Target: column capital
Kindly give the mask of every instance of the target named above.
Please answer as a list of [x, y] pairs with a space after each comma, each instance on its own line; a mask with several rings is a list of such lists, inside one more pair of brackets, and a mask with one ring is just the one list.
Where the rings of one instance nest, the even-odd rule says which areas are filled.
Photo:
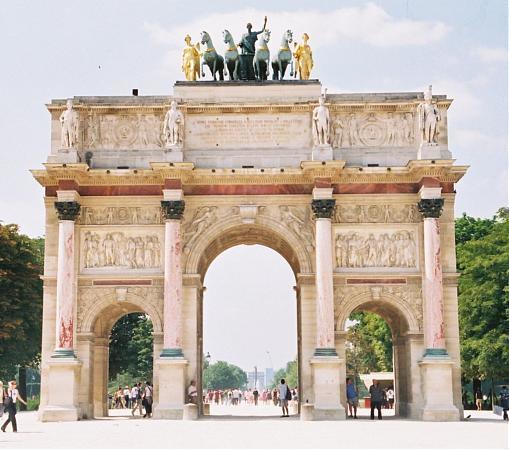
[[70, 220], [74, 221], [79, 216], [81, 205], [76, 201], [58, 201], [54, 203], [59, 220]]
[[442, 212], [443, 207], [444, 203], [444, 198], [425, 198], [420, 200], [417, 204], [419, 212], [423, 215], [424, 218], [439, 218]]
[[182, 219], [185, 207], [185, 200], [161, 200], [161, 206], [162, 210], [164, 219], [167, 220], [171, 219], [178, 220]]
[[329, 219], [331, 218], [335, 208], [335, 199], [312, 199], [312, 208], [315, 218], [325, 218]]

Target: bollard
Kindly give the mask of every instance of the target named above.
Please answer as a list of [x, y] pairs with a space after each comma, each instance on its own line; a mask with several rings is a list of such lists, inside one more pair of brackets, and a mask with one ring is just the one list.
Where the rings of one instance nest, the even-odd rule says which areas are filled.
[[306, 403], [301, 405], [301, 409], [300, 420], [305, 421], [313, 421], [314, 409], [314, 404], [313, 404]]
[[208, 415], [206, 416], [210, 415], [210, 404], [208, 403], [204, 403], [203, 406], [203, 415]]
[[183, 414], [183, 420], [197, 420], [198, 418], [198, 406], [192, 403], [189, 403], [184, 405]]

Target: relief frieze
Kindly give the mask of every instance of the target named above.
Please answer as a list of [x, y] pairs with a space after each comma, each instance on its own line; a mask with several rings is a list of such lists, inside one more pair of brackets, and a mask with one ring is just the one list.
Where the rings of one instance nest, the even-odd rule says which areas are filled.
[[337, 202], [333, 221], [337, 223], [415, 223], [420, 222], [421, 218], [416, 204], [397, 204], [393, 205], [385, 204], [346, 204]]
[[79, 223], [83, 225], [121, 225], [140, 224], [144, 225], [155, 224], [163, 224], [160, 206], [153, 207], [105, 207], [101, 208], [97, 207], [82, 207], [82, 213], [79, 219]]

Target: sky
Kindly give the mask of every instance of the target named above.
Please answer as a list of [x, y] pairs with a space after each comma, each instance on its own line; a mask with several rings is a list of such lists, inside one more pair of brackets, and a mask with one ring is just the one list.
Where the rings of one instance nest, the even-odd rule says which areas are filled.
[[[58, 1], [47, 0], [43, 2], [23, 1], [3, 1], [0, 17], [0, 129], [2, 138], [0, 150], [0, 221], [19, 224], [22, 232], [35, 236], [44, 235], [43, 189], [32, 179], [29, 169], [41, 168], [50, 150], [50, 117], [45, 107], [52, 99], [84, 95], [130, 95], [133, 88], [138, 88], [140, 95], [171, 95], [174, 81], [184, 79], [180, 69], [185, 34], [189, 33], [195, 43], [201, 30], [208, 31], [218, 49], [223, 47], [221, 31], [227, 27], [237, 41], [249, 20], [256, 30], [261, 29], [266, 14], [272, 35], [270, 47], [276, 49], [283, 31], [290, 28], [298, 39], [304, 31], [309, 34], [315, 62], [313, 73], [331, 93], [421, 91], [431, 83], [435, 94], [445, 94], [454, 99], [448, 115], [449, 147], [457, 164], [471, 165], [468, 173], [457, 185], [456, 215], [466, 214], [489, 218], [508, 201], [507, 109], [508, 85], [507, 1], [503, 0], [430, 0], [328, 1], [313, 2], [297, 0], [243, 2], [221, 1], [116, 0]], [[220, 278], [236, 265], [226, 252], [215, 261], [221, 268], [212, 267], [207, 277], [208, 284], [221, 286], [221, 279], [214, 281], [213, 272]], [[254, 252], [243, 266], [247, 273], [262, 267], [258, 262], [268, 256]], [[233, 305], [237, 281], [229, 292], [216, 301]]]

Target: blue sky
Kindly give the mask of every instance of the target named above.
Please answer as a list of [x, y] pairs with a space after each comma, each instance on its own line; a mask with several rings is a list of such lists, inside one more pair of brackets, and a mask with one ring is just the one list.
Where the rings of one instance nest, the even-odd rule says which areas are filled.
[[308, 32], [315, 59], [314, 77], [319, 78], [330, 93], [359, 92], [421, 91], [431, 83], [435, 94], [446, 94], [455, 100], [449, 111], [449, 144], [457, 164], [471, 164], [469, 172], [458, 185], [456, 214], [466, 213], [476, 216], [492, 216], [499, 207], [507, 205], [507, 2], [503, 0], [445, 1], [441, 0], [325, 1], [315, 2], [292, 0], [244, 2], [211, 1], [54, 1], [3, 1], [0, 17], [1, 67], [0, 72], [1, 176], [0, 183], [0, 221], [19, 223], [22, 231], [34, 236], [44, 234], [43, 192], [27, 170], [41, 167], [49, 152], [50, 118], [44, 104], [55, 98], [64, 98], [76, 95], [129, 95], [132, 88], [138, 88], [141, 95], [170, 95], [174, 81], [183, 78], [180, 69], [180, 56], [185, 34], [189, 32], [195, 42], [203, 28], [209, 32], [218, 48], [222, 48], [221, 30], [228, 28], [237, 40], [249, 20], [259, 30], [266, 14], [272, 34], [271, 45], [277, 47], [283, 30], [291, 28], [297, 38]]

